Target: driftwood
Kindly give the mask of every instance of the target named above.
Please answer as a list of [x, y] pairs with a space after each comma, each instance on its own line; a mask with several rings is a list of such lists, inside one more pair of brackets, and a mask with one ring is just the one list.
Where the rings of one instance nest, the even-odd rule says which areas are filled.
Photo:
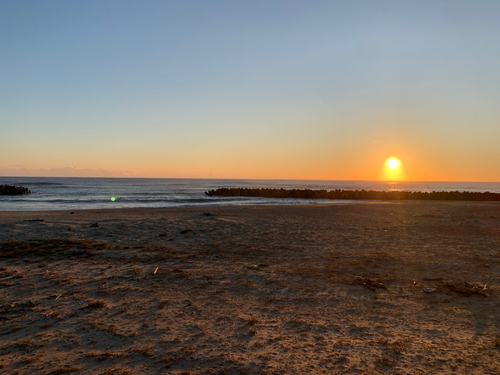
[[465, 281], [466, 280], [461, 281], [457, 279], [440, 277], [434, 278], [424, 278], [421, 280], [428, 281], [435, 281], [440, 282], [432, 288], [424, 288], [423, 292], [427, 293], [431, 293], [437, 291], [443, 291], [444, 288], [452, 292], [454, 292], [467, 297], [478, 295], [485, 297], [488, 297], [489, 295], [490, 286], [488, 284], [482, 285], [476, 284], [472, 284]]
[[464, 281], [463, 284], [451, 283], [446, 283], [445, 286], [447, 288], [451, 291], [455, 292], [464, 296], [471, 297], [469, 296], [479, 295], [485, 297], [489, 297], [488, 292], [487, 294], [488, 289], [487, 285], [481, 287], [477, 285], [470, 284]]
[[355, 279], [353, 283], [357, 285], [361, 285], [372, 291], [374, 291], [378, 288], [379, 289], [387, 289], [387, 288], [382, 282], [359, 276], [355, 276]]

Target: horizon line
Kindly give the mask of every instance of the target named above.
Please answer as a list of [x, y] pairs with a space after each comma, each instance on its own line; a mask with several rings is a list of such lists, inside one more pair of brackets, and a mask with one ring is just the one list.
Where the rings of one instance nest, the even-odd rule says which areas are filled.
[[267, 181], [310, 181], [333, 182], [343, 181], [346, 182], [376, 182], [399, 183], [412, 183], [417, 182], [421, 183], [425, 182], [434, 183], [500, 183], [500, 181], [478, 181], [466, 180], [462, 181], [440, 180], [384, 180], [361, 180], [355, 179], [351, 180], [339, 179], [287, 179], [279, 178], [275, 179], [267, 178], [217, 178], [209, 177], [211, 178], [195, 177], [136, 177], [112, 176], [108, 177], [104, 176], [92, 176], [88, 177], [80, 176], [0, 176], [0, 178], [64, 178], [81, 179], [85, 178], [90, 179], [159, 179], [182, 180], [244, 180]]

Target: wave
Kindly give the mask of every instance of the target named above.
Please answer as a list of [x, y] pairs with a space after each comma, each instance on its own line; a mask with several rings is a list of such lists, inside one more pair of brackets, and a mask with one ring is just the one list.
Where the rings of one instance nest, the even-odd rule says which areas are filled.
[[117, 197], [114, 202], [109, 198], [85, 199], [63, 198], [41, 199], [23, 199], [19, 197], [13, 198], [15, 197], [5, 196], [0, 201], [17, 202], [22, 202], [38, 204], [80, 204], [84, 205], [89, 204], [114, 204], [123, 203], [127, 204], [142, 203], [192, 203], [215, 202], [227, 201], [244, 200], [251, 200], [256, 198], [250, 198], [234, 197], [228, 198], [224, 197], [190, 198], [178, 198], [174, 199], [170, 198], [160, 199], [131, 199], [123, 197]]
[[48, 182], [20, 182], [16, 184], [23, 185], [37, 185], [41, 186], [48, 185], [53, 186], [57, 185], [62, 186], [66, 186], [68, 185], [64, 183]]
[[[394, 191], [450, 191], [500, 192], [500, 183], [484, 183], [466, 182], [462, 183], [444, 182], [403, 182], [359, 181], [303, 181], [281, 180], [236, 180], [178, 179], [174, 180], [164, 179], [126, 179], [70, 178], [0, 177], [0, 184], [19, 185], [28, 187], [34, 194], [19, 196], [1, 196], [0, 201], [0, 211], [13, 210], [48, 210], [110, 208], [212, 206], [284, 204], [309, 204], [340, 203], [336, 200], [324, 201], [320, 199], [313, 201], [305, 197], [297, 198], [247, 197], [207, 197], [204, 192], [219, 188], [227, 188], [240, 185], [246, 189], [264, 188], [269, 189], [338, 189]], [[360, 202], [347, 200], [342, 203]], [[111, 201], [111, 197], [116, 197], [115, 201]]]

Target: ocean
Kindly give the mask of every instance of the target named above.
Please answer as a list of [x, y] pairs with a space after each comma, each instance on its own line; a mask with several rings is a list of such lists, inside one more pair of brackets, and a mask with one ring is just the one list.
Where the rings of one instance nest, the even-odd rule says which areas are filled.
[[342, 189], [353, 190], [357, 189], [389, 191], [394, 190], [419, 191], [456, 191], [493, 192], [500, 193], [500, 183], [466, 182], [395, 182], [373, 181], [316, 181], [294, 180], [248, 180], [214, 179], [150, 179], [128, 178], [60, 178], [38, 177], [0, 177], [0, 184], [22, 186], [32, 190], [33, 194], [18, 196], [0, 196], [0, 211], [28, 211], [127, 208], [179, 207], [196, 206], [294, 204], [352, 203], [357, 201], [347, 200], [338, 200], [278, 199], [243, 197], [208, 197], [204, 193], [209, 190], [225, 187], [305, 189]]

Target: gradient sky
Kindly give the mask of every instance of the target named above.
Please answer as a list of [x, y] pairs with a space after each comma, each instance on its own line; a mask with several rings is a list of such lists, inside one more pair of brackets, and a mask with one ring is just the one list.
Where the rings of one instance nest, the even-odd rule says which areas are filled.
[[383, 178], [383, 164], [391, 155], [401, 159], [405, 179], [417, 181], [500, 181], [500, 1], [355, 1], [186, 1], [0, 1], [0, 176], [93, 176], [374, 180]]

